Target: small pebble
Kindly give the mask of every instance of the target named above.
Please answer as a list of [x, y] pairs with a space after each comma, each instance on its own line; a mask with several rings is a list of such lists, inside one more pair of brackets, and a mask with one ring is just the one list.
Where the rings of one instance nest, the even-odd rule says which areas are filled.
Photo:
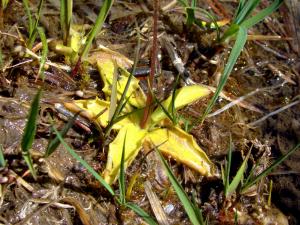
[[84, 96], [84, 92], [80, 90], [78, 90], [74, 93], [79, 97], [83, 97]]
[[0, 177], [0, 184], [4, 184], [8, 182], [8, 177]]

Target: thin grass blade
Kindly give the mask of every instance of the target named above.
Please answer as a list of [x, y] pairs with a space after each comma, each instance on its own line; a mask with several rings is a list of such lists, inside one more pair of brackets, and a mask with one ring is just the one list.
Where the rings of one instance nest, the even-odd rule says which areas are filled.
[[234, 17], [234, 18], [238, 17], [236, 16], [239, 15], [241, 11], [244, 7], [246, 2], [246, 0], [240, 0], [239, 3], [239, 4]]
[[[60, 142], [59, 138], [56, 135], [55, 138], [50, 141], [46, 150], [45, 157], [47, 157], [51, 155], [57, 148], [59, 146]], [[60, 133], [61, 136], [64, 137], [65, 137], [70, 128], [73, 126], [78, 116], [78, 114], [74, 115], [71, 119], [68, 120], [67, 125], [66, 123]]]
[[0, 1], [2, 2], [2, 9], [5, 10], [8, 4], [9, 0], [4, 0]]
[[4, 62], [3, 61], [3, 56], [1, 46], [0, 49], [0, 70], [2, 70]]
[[263, 19], [271, 14], [278, 9], [283, 2], [283, 0], [275, 0], [270, 6], [262, 10], [258, 13], [250, 18], [241, 23], [241, 27], [242, 26], [247, 29], [251, 28], [252, 27], [256, 24], [263, 20]]
[[58, 138], [68, 152], [78, 161], [98, 180], [102, 186], [114, 196], [115, 194], [113, 190], [110, 185], [106, 183], [102, 177], [84, 160], [70, 147], [68, 145], [63, 139], [59, 132], [57, 131], [55, 127], [53, 127], [53, 129]]
[[187, 19], [186, 23], [188, 27], [192, 27], [191, 26], [195, 21], [195, 16], [194, 9], [196, 6], [196, 2], [197, 1], [193, 0], [191, 2], [191, 7], [187, 7], [186, 10], [187, 15]]
[[38, 26], [39, 21], [41, 14], [43, 4], [44, 0], [40, 0], [39, 3], [37, 12], [36, 17], [34, 29], [36, 29]]
[[32, 17], [32, 16], [29, 5], [29, 1], [28, 0], [24, 0], [22, 1], [25, 9], [25, 12], [28, 18], [28, 27], [29, 31], [28, 29], [29, 36], [31, 36], [33, 32], [34, 23]]
[[245, 44], [247, 40], [247, 30], [242, 27], [240, 27], [237, 35], [235, 43], [231, 52], [229, 58], [225, 67], [219, 83], [213, 97], [208, 104], [208, 105], [204, 113], [200, 119], [201, 123], [202, 123], [208, 114], [212, 109], [217, 100], [219, 95], [223, 89], [232, 70], [239, 56], [242, 51]]
[[39, 3], [37, 12], [35, 22], [32, 21], [33, 24], [32, 31], [30, 34], [29, 39], [27, 43], [29, 49], [31, 49], [33, 45], [37, 35], [37, 30], [38, 32], [37, 28], [38, 28], [39, 21], [41, 14], [43, 4], [44, 0], [40, 0]]
[[250, 0], [252, 1], [247, 1], [246, 3], [242, 5], [242, 7], [238, 9], [239, 11], [239, 12], [236, 16], [236, 17], [233, 22], [235, 24], [236, 24], [240, 25], [252, 12], [257, 6], [260, 2], [262, 0]]
[[4, 153], [2, 152], [4, 152], [2, 144], [0, 144], [0, 168], [2, 168], [6, 166], [6, 161], [4, 157]]
[[237, 210], [235, 210], [234, 215], [234, 225], [238, 225], [238, 215]]
[[46, 36], [42, 27], [38, 27], [37, 29], [42, 42], [42, 55], [40, 60], [40, 64], [38, 74], [38, 76], [42, 78], [43, 82], [45, 77], [45, 75], [44, 77], [45, 65], [47, 59], [48, 51], [48, 45], [47, 41]]
[[171, 111], [173, 120], [174, 121], [176, 117], [175, 103], [176, 91], [178, 84], [180, 76], [180, 74], [178, 74], [174, 83], [174, 85], [172, 93], [171, 107]]
[[269, 207], [271, 207], [272, 193], [273, 186], [273, 182], [274, 181], [270, 180], [269, 191], [268, 199], [267, 203]]
[[194, 209], [194, 205], [193, 205], [185, 192], [183, 188], [178, 181], [165, 160], [159, 150], [157, 150], [158, 156], [159, 154], [160, 159], [163, 164], [171, 183], [175, 190], [178, 197], [183, 205], [184, 208], [190, 220], [193, 225], [201, 225], [201, 224], [197, 215], [197, 214]]
[[152, 217], [141, 208], [137, 205], [133, 203], [129, 202], [125, 204], [125, 206], [131, 209], [137, 214], [141, 217], [142, 217], [144, 221], [148, 223], [150, 225], [158, 225]]
[[119, 180], [120, 198], [121, 203], [123, 206], [126, 202], [126, 198], [125, 200], [126, 195], [125, 178], [125, 157], [124, 159], [125, 153], [125, 149], [126, 139], [127, 133], [125, 133], [125, 135], [123, 145], [121, 160], [120, 165], [120, 173]]
[[34, 178], [35, 180], [36, 178], [36, 172], [33, 166], [33, 164], [30, 153], [29, 152], [32, 146], [36, 132], [38, 112], [39, 112], [39, 104], [42, 93], [42, 88], [40, 88], [34, 98], [31, 104], [31, 108], [30, 111], [26, 125], [22, 139], [21, 143], [22, 153], [23, 157], [26, 162], [28, 167]]
[[270, 173], [271, 173], [273, 169], [274, 169], [290, 156], [292, 154], [297, 150], [299, 149], [300, 145], [300, 143], [298, 143], [294, 148], [290, 149], [287, 153], [283, 155], [279, 158], [271, 165], [266, 169], [254, 178], [245, 184], [242, 188], [242, 192], [246, 191], [246, 190], [257, 182], [261, 179], [266, 176]]
[[91, 46], [92, 42], [93, 41], [95, 37], [101, 29], [106, 18], [113, 3], [113, 0], [105, 0], [98, 15], [98, 16], [94, 25], [88, 36], [86, 44], [81, 55], [81, 58], [84, 60], [87, 56]]
[[228, 187], [225, 194], [226, 198], [230, 196], [237, 188], [242, 179], [243, 179], [245, 171], [247, 167], [247, 165], [248, 159], [250, 155], [250, 150], [247, 155], [239, 169], [236, 174], [234, 178]]
[[70, 32], [70, 30], [72, 19], [73, 4], [73, 0], [61, 0], [60, 3], [60, 23], [62, 31], [63, 37], [64, 45], [67, 45]]
[[202, 212], [202, 210], [198, 207], [197, 206], [195, 195], [196, 194], [192, 193], [192, 201], [194, 208], [194, 210], [196, 214], [199, 219], [200, 224], [203, 225], [205, 224]]
[[156, 97], [154, 95], [154, 98], [155, 102], [159, 105], [167, 117], [174, 123], [175, 122], [173, 117], [168, 111]]
[[66, 0], [60, 0], [60, 24], [62, 32], [63, 37], [64, 45], [67, 45], [67, 21], [66, 17], [67, 11], [67, 7]]
[[225, 165], [224, 182], [223, 180], [224, 184], [225, 195], [226, 197], [228, 192], [229, 186], [229, 179], [231, 167], [232, 155], [232, 139], [230, 134], [230, 136], [229, 149], [227, 161]]
[[232, 24], [225, 32], [221, 38], [220, 41], [221, 43], [224, 42], [230, 37], [234, 36], [238, 31], [240, 26], [236, 24]]
[[73, 10], [73, 0], [67, 0], [67, 13], [66, 18], [67, 22], [66, 20], [67, 24], [67, 33], [69, 36], [71, 24], [72, 20]]

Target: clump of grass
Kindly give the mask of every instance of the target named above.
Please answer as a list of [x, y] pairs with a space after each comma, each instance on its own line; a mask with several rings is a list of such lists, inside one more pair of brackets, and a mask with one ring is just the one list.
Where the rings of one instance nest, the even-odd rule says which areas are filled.
[[42, 88], [40, 88], [34, 98], [31, 104], [30, 111], [26, 125], [22, 139], [21, 143], [22, 153], [23, 157], [26, 162], [29, 169], [35, 180], [37, 176], [34, 168], [31, 156], [29, 152], [32, 146], [36, 133], [37, 121], [39, 109], [39, 104], [42, 93]]
[[30, 10], [29, 0], [23, 0], [23, 4], [25, 9], [26, 14], [28, 18], [28, 29], [29, 37], [27, 42], [27, 46], [30, 50], [31, 49], [37, 36], [39, 20], [41, 15], [41, 11], [43, 4], [44, 0], [40, 0], [39, 3], [37, 12], [35, 16], [36, 18], [34, 19]]
[[221, 39], [221, 42], [224, 42], [230, 38], [236, 35], [236, 39], [223, 72], [219, 83], [217, 88], [204, 113], [199, 120], [202, 124], [206, 117], [211, 111], [217, 100], [226, 83], [229, 76], [239, 56], [242, 51], [247, 40], [247, 30], [254, 26], [279, 8], [283, 1], [284, 0], [276, 0], [268, 7], [251, 17], [250, 16], [254, 10], [260, 2], [260, 0], [256, 0], [250, 1], [241, 0], [237, 9], [233, 22], [230, 26], [225, 32]]
[[250, 150], [247, 155], [243, 161], [241, 165], [231, 182], [230, 181], [230, 173], [232, 162], [232, 146], [231, 137], [230, 140], [230, 145], [228, 153], [227, 160], [225, 166], [225, 168], [222, 167], [222, 177], [224, 188], [224, 194], [227, 199], [232, 193], [236, 192], [239, 185], [240, 185], [239, 194], [241, 194], [246, 193], [248, 189], [265, 177], [268, 175], [279, 165], [292, 154], [297, 150], [298, 150], [300, 146], [299, 142], [294, 148], [290, 149], [287, 153], [283, 155], [275, 161], [269, 167], [264, 170], [259, 174], [255, 176], [254, 172], [258, 165], [258, 163], [255, 164], [252, 168], [247, 178], [243, 177], [245, 176], [245, 172], [247, 168], [247, 162], [249, 158], [250, 154]]
[[296, 146], [291, 149], [285, 154], [280, 157], [276, 160], [268, 167], [259, 174], [255, 176], [254, 175], [254, 171], [257, 166], [258, 165], [254, 165], [250, 172], [250, 174], [245, 181], [241, 189], [241, 193], [243, 193], [245, 192], [252, 186], [262, 179], [267, 176], [278, 166], [285, 160], [290, 156], [296, 151], [300, 148], [300, 144], [299, 142]]
[[225, 168], [222, 167], [222, 177], [224, 188], [224, 194], [227, 199], [231, 194], [235, 192], [238, 186], [242, 180], [244, 176], [245, 171], [247, 167], [247, 162], [249, 158], [250, 154], [251, 151], [249, 151], [247, 155], [243, 161], [235, 176], [234, 177], [230, 183], [230, 173], [232, 161], [232, 141], [230, 136], [230, 144], [228, 153], [227, 160], [225, 163]]

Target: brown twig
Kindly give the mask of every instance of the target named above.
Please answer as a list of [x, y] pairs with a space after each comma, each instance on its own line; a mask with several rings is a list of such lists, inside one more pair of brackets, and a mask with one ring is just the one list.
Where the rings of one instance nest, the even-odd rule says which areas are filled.
[[153, 38], [152, 47], [151, 62], [150, 73], [148, 81], [148, 91], [147, 96], [146, 105], [140, 125], [141, 128], [145, 128], [145, 126], [151, 112], [151, 104], [153, 100], [152, 91], [154, 79], [155, 72], [156, 68], [157, 52], [157, 28], [158, 18], [158, 14], [159, 8], [158, 10], [159, 0], [154, 0], [153, 2], [154, 6], [153, 21]]

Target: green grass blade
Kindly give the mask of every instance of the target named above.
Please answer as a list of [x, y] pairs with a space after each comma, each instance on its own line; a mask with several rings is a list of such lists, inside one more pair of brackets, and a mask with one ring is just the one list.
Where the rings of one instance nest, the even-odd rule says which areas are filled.
[[234, 18], [236, 18], [239, 13], [240, 15], [241, 10], [245, 7], [246, 0], [240, 0], [239, 3], [238, 7], [235, 14]]
[[0, 70], [2, 70], [4, 62], [3, 61], [3, 56], [1, 46], [0, 49]]
[[199, 221], [201, 225], [204, 224], [205, 224], [203, 217], [202, 210], [198, 207], [197, 206], [196, 200], [195, 198], [194, 191], [192, 194], [192, 201], [194, 209], [194, 210], [196, 214], [199, 219]]
[[[130, 96], [126, 98], [124, 102], [122, 104], [120, 108], [120, 110], [118, 110], [119, 114], [121, 114], [121, 113], [129, 101], [129, 100], [132, 95], [132, 93]], [[121, 115], [118, 115], [118, 119], [120, 116]], [[115, 123], [115, 120], [114, 121]]]
[[239, 169], [236, 174], [234, 178], [228, 187], [227, 192], [226, 190], [225, 196], [226, 198], [230, 196], [237, 188], [242, 179], [243, 179], [245, 171], [247, 167], [247, 165], [248, 159], [250, 155], [250, 150], [247, 155]]
[[[57, 148], [59, 146], [60, 142], [59, 138], [56, 136], [51, 140], [50, 140], [45, 153], [45, 157], [47, 157], [51, 155]], [[78, 114], [74, 115], [71, 119], [68, 120], [67, 125], [66, 123], [60, 133], [61, 137], [63, 137], [64, 138], [69, 130], [74, 124], [77, 118]]]
[[4, 0], [0, 1], [2, 2], [2, 9], [5, 10], [8, 4], [9, 0]]
[[171, 106], [171, 112], [173, 120], [171, 121], [174, 121], [176, 117], [175, 103], [176, 93], [177, 88], [180, 76], [180, 74], [178, 74], [174, 83], [173, 89], [172, 92], [172, 96], [171, 103], [170, 108]]
[[90, 173], [99, 181], [102, 186], [114, 196], [115, 194], [113, 190], [109, 184], [105, 182], [105, 181], [90, 165], [84, 160], [70, 147], [68, 145], [63, 139], [59, 132], [57, 131], [55, 127], [53, 127], [53, 129], [58, 138], [68, 152], [78, 161], [86, 168], [89, 173]]
[[125, 153], [125, 149], [126, 139], [127, 133], [125, 133], [125, 137], [124, 138], [122, 152], [120, 166], [119, 186], [120, 192], [120, 199], [121, 205], [124, 205], [126, 202], [125, 195], [126, 197], [125, 177], [125, 157], [124, 159]]
[[187, 27], [191, 27], [191, 26], [194, 22], [195, 20], [194, 9], [192, 8], [186, 8], [186, 12], [187, 16], [186, 23]]
[[37, 27], [38, 29], [39, 20], [41, 15], [41, 11], [43, 4], [44, 0], [40, 0], [39, 3], [37, 12], [35, 22], [33, 22], [32, 32], [29, 37], [29, 39], [27, 43], [29, 49], [31, 49], [34, 43], [37, 36], [37, 31], [38, 33]]
[[42, 42], [42, 55], [40, 60], [40, 64], [38, 74], [38, 76], [42, 78], [43, 82], [45, 77], [44, 78], [45, 64], [47, 59], [48, 51], [48, 45], [47, 41], [46, 36], [42, 27], [38, 27], [37, 29]]
[[242, 192], [246, 191], [246, 190], [267, 175], [272, 172], [273, 168], [274, 169], [290, 156], [292, 154], [297, 150], [299, 149], [300, 145], [300, 143], [298, 143], [295, 147], [291, 149], [284, 155], [283, 155], [279, 158], [271, 165], [266, 169], [258, 175], [245, 184], [242, 188]]
[[73, 0], [67, 0], [67, 4], [65, 5], [67, 5], [66, 18], [66, 25], [67, 31], [66, 29], [67, 35], [66, 39], [67, 41], [70, 33], [71, 24], [72, 22], [73, 8]]
[[[131, 115], [138, 113], [143, 112], [143, 110], [146, 108], [144, 107], [142, 108], [138, 108], [134, 109], [130, 112], [123, 114], [114, 119], [114, 123], [116, 123], [124, 119], [125, 118], [130, 116]], [[124, 102], [123, 105], [125, 104]]]
[[212, 99], [210, 101], [204, 113], [200, 119], [201, 123], [202, 123], [208, 114], [212, 109], [217, 100], [217, 99], [219, 95], [223, 89], [232, 70], [239, 56], [242, 51], [247, 39], [247, 30], [242, 27], [240, 27], [237, 35], [235, 43], [233, 47], [226, 65], [217, 88]]
[[41, 12], [44, 0], [40, 0], [39, 2], [38, 9], [36, 16], [35, 24], [34, 28], [35, 30], [38, 26], [39, 21], [41, 14]]
[[236, 16], [236, 17], [233, 22], [235, 24], [236, 24], [240, 25], [252, 12], [257, 6], [260, 2], [262, 0], [250, 0], [252, 1], [248, 1], [244, 4], [243, 4], [241, 8], [238, 8], [239, 12]]
[[232, 139], [230, 134], [229, 152], [228, 153], [227, 161], [225, 165], [224, 178], [223, 182], [224, 184], [224, 191], [226, 197], [228, 192], [229, 186], [229, 179], [231, 167], [232, 157]]
[[69, 37], [71, 24], [72, 20], [73, 2], [73, 0], [61, 0], [60, 3], [60, 24], [63, 36], [64, 45], [67, 45]]
[[[226, 191], [225, 192], [226, 188], [226, 179], [227, 175], [226, 177], [226, 171], [225, 173], [226, 169], [226, 164], [225, 165], [225, 169], [224, 167], [221, 163], [221, 174], [222, 182], [224, 186], [224, 194]], [[226, 163], [228, 162], [224, 162]]]
[[131, 209], [137, 214], [141, 217], [142, 217], [144, 221], [148, 223], [150, 225], [158, 225], [152, 217], [148, 214], [141, 208], [137, 205], [133, 203], [129, 202], [125, 204], [125, 206]]
[[43, 0], [40, 0], [38, 7], [36, 18], [35, 21], [33, 18], [30, 9], [29, 5], [29, 1], [27, 0], [23, 0], [23, 4], [25, 9], [25, 12], [28, 18], [28, 28], [29, 38], [27, 42], [27, 46], [30, 50], [31, 49], [36, 38], [37, 34], [37, 27], [39, 22], [40, 14], [41, 16], [41, 11], [43, 4]]
[[26, 162], [29, 169], [35, 179], [36, 179], [36, 174], [35, 170], [33, 166], [32, 160], [29, 152], [32, 146], [36, 132], [38, 112], [39, 112], [39, 104], [42, 93], [42, 88], [40, 88], [34, 98], [31, 104], [31, 107], [30, 111], [26, 125], [22, 139], [21, 143], [22, 153], [23, 157]]
[[234, 225], [238, 225], [238, 214], [236, 209], [234, 212]]
[[220, 40], [221, 43], [224, 42], [230, 37], [234, 36], [238, 31], [240, 26], [236, 24], [232, 24], [224, 33], [221, 39]]
[[270, 6], [262, 10], [258, 13], [252, 17], [248, 19], [241, 23], [241, 26], [246, 27], [244, 28], [248, 29], [261, 21], [266, 17], [268, 16], [278, 9], [283, 2], [283, 0], [275, 0]]
[[194, 205], [193, 205], [185, 192], [183, 188], [178, 181], [165, 160], [159, 150], [157, 150], [157, 152], [159, 155], [161, 162], [162, 162], [167, 173], [167, 175], [171, 183], [175, 190], [178, 197], [183, 205], [184, 208], [190, 220], [193, 225], [201, 225], [201, 224], [197, 215], [197, 214], [194, 209]]
[[175, 121], [173, 117], [169, 112], [161, 103], [156, 97], [156, 96], [153, 95], [154, 97], [155, 102], [159, 105], [167, 117], [174, 123], [175, 123]]
[[25, 12], [28, 18], [28, 27], [29, 31], [28, 29], [29, 36], [31, 36], [33, 32], [34, 23], [32, 17], [29, 5], [29, 1], [27, 0], [23, 0], [23, 4], [25, 9]]
[[269, 190], [268, 199], [267, 203], [269, 207], [271, 207], [272, 193], [273, 186], [273, 182], [274, 181], [270, 180]]
[[95, 37], [101, 29], [106, 18], [113, 3], [113, 0], [105, 0], [98, 15], [94, 25], [88, 36], [86, 44], [81, 55], [81, 58], [84, 60], [87, 56], [91, 46], [92, 42], [93, 41]]
[[2, 152], [4, 152], [2, 144], [0, 144], [0, 168], [2, 168], [6, 166], [6, 161], [4, 157], [4, 153]]
[[197, 1], [193, 0], [191, 2], [191, 7], [187, 7], [186, 9], [187, 19], [186, 23], [188, 27], [192, 27], [191, 26], [195, 21], [195, 10], [194, 10], [196, 6], [196, 2]]
[[67, 7], [66, 0], [60, 0], [60, 24], [63, 37], [64, 46], [65, 45], [67, 45], [67, 21], [66, 17], [67, 11]]

